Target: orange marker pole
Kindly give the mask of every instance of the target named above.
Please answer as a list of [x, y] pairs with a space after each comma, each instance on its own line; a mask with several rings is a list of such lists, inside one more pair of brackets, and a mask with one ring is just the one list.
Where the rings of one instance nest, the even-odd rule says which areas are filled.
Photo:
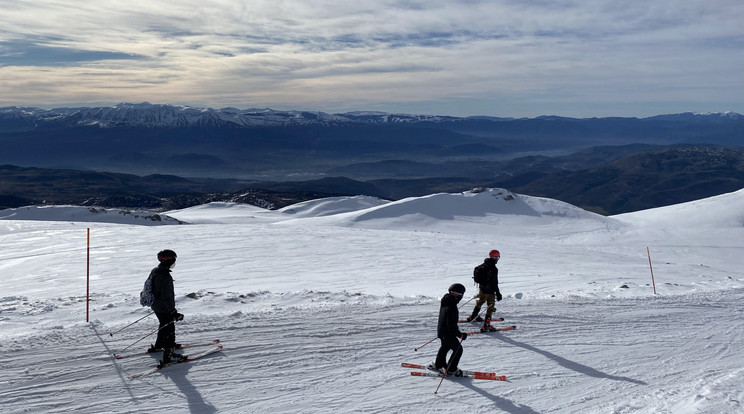
[[87, 282], [86, 291], [86, 322], [89, 322], [89, 304], [90, 298], [89, 300], [90, 282], [90, 227], [87, 230], [87, 257], [86, 274], [87, 272], [86, 278]]

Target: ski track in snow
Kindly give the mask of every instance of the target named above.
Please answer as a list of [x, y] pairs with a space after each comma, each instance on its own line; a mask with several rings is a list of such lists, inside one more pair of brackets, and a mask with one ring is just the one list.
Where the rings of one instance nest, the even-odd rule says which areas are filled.
[[[663, 412], [741, 412], [743, 371], [739, 358], [744, 352], [744, 289], [723, 292], [689, 294], [679, 297], [597, 299], [577, 297], [562, 299], [506, 300], [499, 303], [497, 314], [507, 319], [498, 325], [518, 324], [516, 331], [472, 335], [465, 341], [461, 367], [498, 372], [509, 377], [507, 382], [445, 380], [437, 396], [433, 394], [440, 379], [411, 377], [400, 362], [429, 363], [438, 349], [438, 339], [418, 351], [413, 350], [435, 336], [438, 301], [429, 299], [388, 300], [355, 295], [349, 303], [331, 299], [318, 306], [287, 307], [269, 311], [238, 311], [227, 314], [194, 315], [178, 325], [179, 342], [195, 342], [220, 338], [225, 348], [222, 352], [132, 381], [126, 376], [156, 364], [154, 356], [141, 355], [116, 360], [110, 355], [154, 326], [154, 319], [112, 337], [107, 334], [123, 327], [94, 322], [17, 339], [1, 347], [0, 390], [3, 412], [244, 412], [248, 410], [279, 412], [480, 412], [535, 413], [568, 412], [656, 413]], [[477, 325], [463, 324], [463, 330], [477, 330]], [[145, 340], [133, 348], [143, 350], [149, 345]], [[473, 303], [466, 303], [460, 313], [468, 313]], [[207, 297], [196, 300], [222, 301], [227, 299]], [[307, 293], [320, 299], [324, 294]], [[254, 302], [245, 306], [255, 310]]]

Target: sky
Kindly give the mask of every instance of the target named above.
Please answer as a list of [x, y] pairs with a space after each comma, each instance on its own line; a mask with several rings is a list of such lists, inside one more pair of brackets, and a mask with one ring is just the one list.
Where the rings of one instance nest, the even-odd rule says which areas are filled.
[[293, 109], [338, 113], [366, 110], [389, 112], [462, 116], [649, 116], [668, 113], [744, 111], [744, 2], [737, 0], [627, 0], [508, 1], [496, 0], [382, 0], [371, 2], [320, 0], [235, 0], [127, 1], [0, 0], [0, 106], [92, 106], [131, 102], [214, 107]]

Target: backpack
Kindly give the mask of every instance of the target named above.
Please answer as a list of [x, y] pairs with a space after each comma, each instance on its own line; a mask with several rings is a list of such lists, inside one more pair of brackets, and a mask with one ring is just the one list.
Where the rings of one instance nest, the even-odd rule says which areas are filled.
[[154, 295], [152, 291], [152, 274], [148, 276], [148, 277], [144, 284], [144, 287], [140, 294], [140, 302], [141, 306], [145, 307], [149, 307], [153, 305], [155, 300]]
[[482, 284], [488, 283], [488, 273], [485, 268], [486, 267], [482, 264], [474, 268], [473, 277], [475, 283]]

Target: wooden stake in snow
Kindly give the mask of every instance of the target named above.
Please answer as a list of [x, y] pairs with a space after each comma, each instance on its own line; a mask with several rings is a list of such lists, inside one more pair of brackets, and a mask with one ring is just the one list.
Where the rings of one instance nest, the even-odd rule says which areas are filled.
[[89, 322], [89, 300], [90, 302], [89, 296], [90, 274], [90, 228], [87, 228], [87, 248], [86, 277], [86, 323]]
[[656, 290], [654, 277], [653, 270], [651, 262], [650, 251], [648, 247], [647, 246], [647, 251], [649, 262], [650, 269], [651, 273], [652, 282], [654, 294], [657, 294]]

